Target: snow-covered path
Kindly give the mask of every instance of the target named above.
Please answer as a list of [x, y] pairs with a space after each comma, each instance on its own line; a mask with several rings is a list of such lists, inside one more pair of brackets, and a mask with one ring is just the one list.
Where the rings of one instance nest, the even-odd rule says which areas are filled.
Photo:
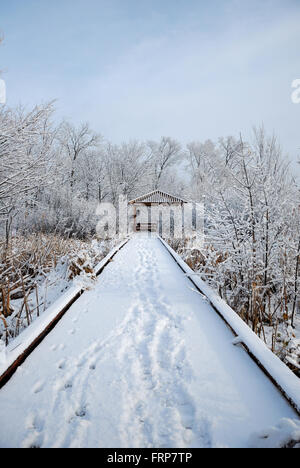
[[158, 239], [138, 234], [118, 253], [100, 276], [94, 289], [86, 292], [70, 309], [55, 328], [29, 357], [0, 393], [0, 447], [234, 447], [247, 446], [251, 434], [278, 423], [283, 418], [296, 418], [296, 414], [268, 379], [242, 349], [232, 345], [233, 335], [218, 315], [194, 289], [191, 284]]

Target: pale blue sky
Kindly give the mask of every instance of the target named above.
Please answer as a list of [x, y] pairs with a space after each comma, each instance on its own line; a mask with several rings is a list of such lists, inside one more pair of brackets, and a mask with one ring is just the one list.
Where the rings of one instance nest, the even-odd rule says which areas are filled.
[[231, 134], [238, 135], [240, 131], [248, 135], [253, 125], [258, 125], [263, 121], [268, 131], [278, 135], [284, 149], [295, 159], [300, 152], [300, 106], [291, 102], [291, 82], [300, 76], [300, 0], [212, 0], [208, 1], [190, 0], [0, 0], [0, 27], [5, 37], [4, 45], [0, 49], [0, 67], [7, 85], [8, 104], [13, 105], [20, 103], [27, 105], [56, 98], [59, 118], [65, 117], [75, 122], [87, 121], [106, 138], [118, 142], [131, 139], [154, 139], [166, 134], [182, 141], [213, 139]]

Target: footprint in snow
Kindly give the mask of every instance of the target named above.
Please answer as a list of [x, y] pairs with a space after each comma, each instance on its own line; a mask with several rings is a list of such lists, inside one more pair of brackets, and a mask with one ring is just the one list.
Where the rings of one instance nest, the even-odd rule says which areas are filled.
[[28, 437], [27, 441], [25, 441], [24, 446], [24, 448], [35, 449], [39, 449], [42, 447], [43, 441], [43, 436], [40, 434], [36, 435], [33, 435]]
[[64, 384], [63, 389], [66, 390], [71, 389], [73, 387], [73, 383], [70, 381], [66, 381]]
[[183, 436], [183, 438], [185, 442], [185, 443], [190, 444], [192, 441], [193, 437], [193, 433], [192, 428], [185, 428]]
[[73, 387], [73, 383], [71, 379], [66, 378], [64, 379], [58, 379], [54, 384], [54, 391], [57, 392], [65, 391], [70, 389]]
[[84, 418], [85, 417], [87, 413], [86, 408], [85, 406], [79, 408], [75, 411], [75, 415], [80, 418]]
[[189, 402], [185, 402], [180, 404], [179, 408], [181, 420], [182, 424], [186, 430], [192, 430], [194, 425], [195, 419], [195, 409], [192, 404], [188, 403]]
[[44, 381], [40, 381], [38, 382], [34, 385], [34, 386], [32, 390], [34, 394], [40, 393], [43, 390], [44, 386]]
[[91, 370], [95, 370], [96, 368], [96, 361], [93, 361], [89, 363], [89, 369]]
[[22, 447], [27, 448], [39, 448], [42, 446], [44, 438], [43, 437], [42, 433], [44, 426], [44, 421], [39, 417], [32, 414], [30, 414], [26, 424], [27, 431], [28, 429], [28, 434], [22, 445]]
[[66, 364], [66, 360], [65, 359], [61, 359], [63, 360], [59, 361], [57, 365], [58, 369], [62, 369], [61, 370], [65, 369]]
[[40, 432], [43, 430], [44, 426], [44, 422], [40, 417], [33, 414], [30, 414], [28, 418], [27, 417], [26, 428], [29, 430]]

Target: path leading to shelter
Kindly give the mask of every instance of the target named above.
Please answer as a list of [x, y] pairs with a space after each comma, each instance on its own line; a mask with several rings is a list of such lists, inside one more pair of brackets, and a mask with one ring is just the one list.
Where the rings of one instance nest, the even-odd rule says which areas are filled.
[[130, 240], [103, 271], [93, 289], [86, 292], [70, 309], [54, 329], [34, 351], [0, 392], [0, 447], [242, 447], [248, 445], [252, 434], [276, 424], [283, 418], [297, 418], [296, 414], [272, 383], [241, 348], [232, 345], [233, 334], [204, 298], [197, 292], [159, 240], [142, 233]]

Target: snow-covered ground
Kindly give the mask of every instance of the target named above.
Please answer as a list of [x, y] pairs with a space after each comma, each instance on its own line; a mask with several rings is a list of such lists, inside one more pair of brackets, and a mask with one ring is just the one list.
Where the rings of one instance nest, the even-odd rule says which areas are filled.
[[300, 438], [300, 424], [296, 414], [283, 397], [241, 347], [233, 346], [233, 335], [206, 300], [194, 290], [191, 284], [158, 239], [141, 234], [129, 241], [104, 270], [93, 289], [86, 292], [70, 309], [55, 328], [29, 357], [0, 393], [0, 447], [224, 447], [275, 446]]

